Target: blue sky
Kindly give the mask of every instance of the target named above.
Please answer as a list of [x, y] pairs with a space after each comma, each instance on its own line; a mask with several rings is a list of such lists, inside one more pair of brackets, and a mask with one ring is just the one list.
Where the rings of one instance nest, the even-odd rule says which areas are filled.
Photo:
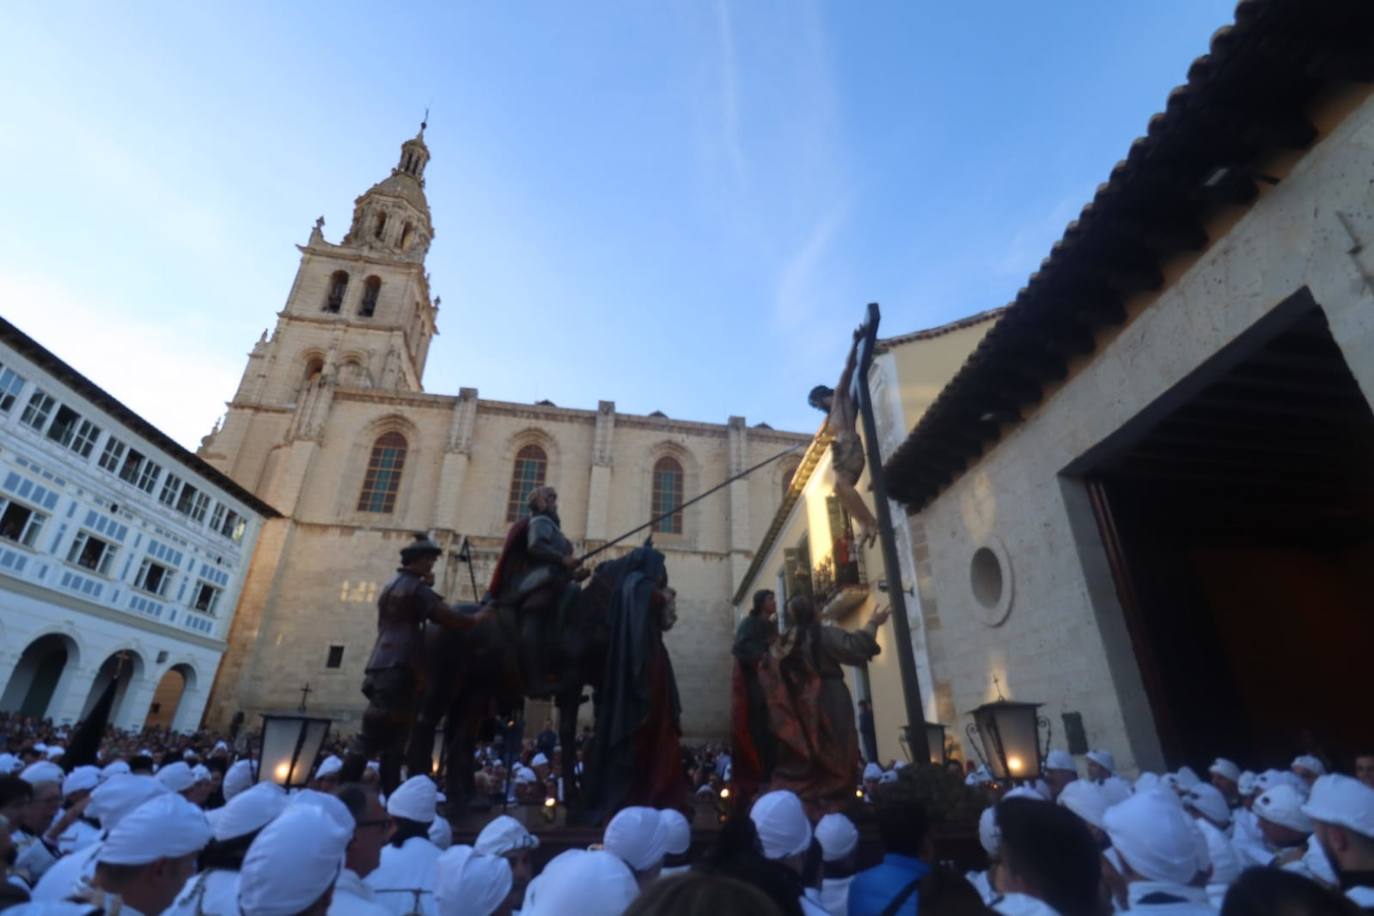
[[476, 386], [484, 397], [585, 407], [610, 398], [623, 411], [722, 422], [730, 414], [806, 432], [818, 425], [804, 392], [836, 375], [864, 302], [882, 302], [889, 336], [1007, 303], [1234, 9], [1219, 0], [955, 4], [648, 0], [610, 3], [450, 3], [20, 4], [7, 9], [0, 69], [0, 168], [8, 177], [0, 229], [0, 312], [183, 443], [194, 448], [232, 395], [250, 346], [283, 305], [312, 222], [323, 213], [329, 240], [345, 231], [354, 197], [387, 173], [430, 105], [428, 192], [437, 232], [427, 265], [444, 304], [424, 383], [434, 393]]

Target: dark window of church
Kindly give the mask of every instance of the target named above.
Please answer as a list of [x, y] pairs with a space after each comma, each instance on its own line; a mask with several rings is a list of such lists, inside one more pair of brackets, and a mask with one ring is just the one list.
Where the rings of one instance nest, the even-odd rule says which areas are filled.
[[530, 492], [537, 487], [544, 485], [547, 467], [547, 455], [538, 445], [528, 445], [520, 449], [516, 457], [508, 501], [507, 521], [515, 521], [529, 513], [527, 502]]
[[344, 646], [338, 645], [331, 645], [328, 649], [328, 653], [326, 665], [327, 668], [336, 669], [341, 667], [344, 650]]
[[377, 214], [374, 234], [376, 239], [382, 239], [384, 233], [387, 220], [387, 216], [385, 212]]
[[363, 317], [372, 317], [375, 313], [381, 282], [380, 278], [373, 276], [369, 276], [366, 281], [359, 309], [359, 315]]
[[349, 278], [345, 271], [336, 271], [331, 277], [329, 290], [324, 307], [325, 312], [338, 313], [341, 309]]
[[653, 472], [652, 501], [652, 514], [656, 517], [670, 512], [674, 513], [655, 521], [652, 531], [660, 533], [681, 534], [683, 529], [682, 513], [673, 511], [679, 509], [683, 502], [684, 476], [682, 467], [678, 461], [671, 457], [663, 457], [656, 462]]
[[404, 250], [407, 244], [409, 238], [413, 230], [413, 225], [408, 222], [404, 224], [399, 243], [399, 247]]
[[406, 457], [407, 443], [403, 436], [395, 432], [389, 432], [379, 437], [374, 444], [371, 454], [358, 505], [358, 511], [382, 513], [393, 512]]

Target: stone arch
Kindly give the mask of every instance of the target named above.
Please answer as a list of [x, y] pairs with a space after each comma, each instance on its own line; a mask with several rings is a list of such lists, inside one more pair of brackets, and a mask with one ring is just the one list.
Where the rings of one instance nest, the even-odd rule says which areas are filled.
[[376, 521], [378, 514], [359, 510], [358, 501], [363, 487], [374, 445], [379, 438], [390, 433], [400, 434], [406, 441], [406, 456], [393, 508], [385, 517], [392, 519], [404, 519], [409, 507], [416, 477], [421, 464], [420, 457], [423, 445], [419, 429], [411, 420], [398, 413], [387, 413], [371, 420], [354, 438], [349, 454], [346, 484], [340, 491], [336, 510], [340, 516]]
[[[650, 448], [638, 472], [641, 512], [646, 521], [655, 514], [652, 502], [654, 489], [654, 470], [662, 459], [670, 458], [676, 461], [683, 471], [683, 501], [689, 500], [702, 491], [702, 470], [701, 463], [690, 449], [678, 442], [663, 440]], [[702, 518], [699, 503], [682, 510], [682, 531], [678, 533], [655, 532], [655, 538], [664, 538], [669, 543], [683, 543], [695, 545], [699, 538]]]
[[60, 689], [64, 680], [69, 681], [73, 673], [79, 670], [82, 648], [75, 635], [55, 626], [35, 634], [21, 653], [0, 697], [0, 710], [40, 717], [49, 716], [62, 698]]
[[497, 501], [493, 509], [494, 517], [505, 521], [507, 517], [507, 508], [510, 495], [510, 487], [517, 457], [524, 448], [535, 445], [543, 451], [547, 462], [544, 478], [544, 485], [551, 486], [561, 493], [565, 490], [562, 472], [561, 450], [557, 439], [544, 429], [531, 426], [514, 433], [507, 439], [499, 467], [502, 486], [492, 487], [493, 497]]
[[368, 354], [361, 351], [353, 350], [346, 352], [339, 360], [339, 383], [344, 386], [366, 388], [374, 388], [374, 380], [368, 364]]
[[126, 717], [129, 700], [142, 684], [147, 667], [142, 650], [130, 643], [110, 651], [97, 668], [78, 717], [82, 719], [87, 717], [110, 685], [115, 683], [115, 693], [109, 719], [112, 724], [121, 724]]
[[774, 476], [774, 491], [777, 495], [779, 502], [785, 497], [797, 472], [800, 468], [802, 462], [800, 456], [786, 458], [779, 461]]
[[167, 666], [156, 684], [144, 722], [145, 727], [175, 728], [188, 696], [196, 690], [199, 680], [199, 675], [193, 663], [184, 659]]
[[327, 362], [325, 353], [317, 348], [310, 348], [301, 352], [298, 358], [299, 374], [295, 390], [296, 401], [299, 401], [309, 386], [322, 378]]

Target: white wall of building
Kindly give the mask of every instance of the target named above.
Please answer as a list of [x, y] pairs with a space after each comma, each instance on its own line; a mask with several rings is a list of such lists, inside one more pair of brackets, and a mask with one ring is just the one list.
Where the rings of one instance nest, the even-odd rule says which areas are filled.
[[[92, 706], [117, 662], [106, 662], [121, 652], [127, 676], [113, 713], [114, 725], [141, 728], [160, 679], [174, 668], [187, 681], [173, 721], [179, 731], [197, 728], [224, 646], [263, 515], [220, 484], [206, 464], [155, 445], [105, 407], [101, 394], [78, 377], [31, 360], [32, 348], [0, 338], [0, 710], [44, 715], [58, 722], [75, 722]], [[155, 477], [120, 478], [134, 451], [159, 467]], [[59, 663], [35, 664], [45, 646], [62, 646], [67, 655], [50, 695], [41, 703]], [[80, 550], [94, 538], [104, 542], [108, 560]], [[70, 438], [63, 434], [64, 407], [78, 416]], [[153, 588], [154, 566], [166, 580]], [[172, 474], [180, 483], [167, 487]]]

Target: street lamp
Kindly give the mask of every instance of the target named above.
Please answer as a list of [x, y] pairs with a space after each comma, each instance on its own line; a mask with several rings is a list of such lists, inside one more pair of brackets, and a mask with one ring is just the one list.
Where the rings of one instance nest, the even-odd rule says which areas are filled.
[[258, 782], [272, 782], [289, 789], [305, 787], [313, 774], [316, 762], [331, 725], [331, 719], [308, 716], [300, 713], [264, 714], [258, 773]]
[[[1036, 779], [1041, 772], [1043, 756], [1049, 745], [1049, 721], [1036, 713], [1041, 704], [1000, 699], [981, 706], [971, 712], [974, 721], [966, 728], [972, 746], [995, 780]], [[1043, 724], [1047, 731], [1044, 750], [1039, 741], [1039, 728]]]
[[[941, 766], [946, 762], [945, 747], [945, 734], [947, 726], [941, 723], [925, 722], [924, 727], [929, 755], [929, 761], [932, 765]], [[899, 741], [909, 762], [913, 762], [909, 726], [902, 726], [899, 735]]]

